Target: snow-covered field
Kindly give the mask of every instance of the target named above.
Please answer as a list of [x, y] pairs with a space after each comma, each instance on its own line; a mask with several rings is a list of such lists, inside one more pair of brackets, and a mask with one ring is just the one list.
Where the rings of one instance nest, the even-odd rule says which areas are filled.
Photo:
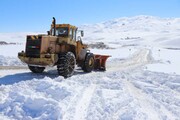
[[0, 45], [0, 119], [5, 120], [180, 120], [180, 50], [180, 18], [161, 18], [149, 16], [136, 16], [131, 18], [121, 18], [91, 25], [83, 25], [79, 27], [85, 31], [84, 43], [89, 43], [103, 42], [111, 49], [90, 49], [94, 53], [107, 54], [113, 56], [107, 60], [107, 72], [99, 72], [95, 71], [87, 74], [82, 72], [77, 66], [75, 71], [75, 75], [69, 78], [65, 79], [57, 74], [56, 68], [48, 68], [43, 74], [32, 74], [16, 57], [18, 52], [24, 49], [25, 39], [26, 33], [0, 33], [0, 41], [20, 43], [16, 45]]

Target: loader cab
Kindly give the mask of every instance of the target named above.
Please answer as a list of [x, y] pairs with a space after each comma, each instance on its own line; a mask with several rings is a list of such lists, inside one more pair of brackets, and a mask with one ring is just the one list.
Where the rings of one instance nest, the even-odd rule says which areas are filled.
[[77, 32], [77, 27], [73, 26], [69, 24], [56, 24], [54, 28], [54, 26], [52, 23], [51, 28], [49, 35], [50, 33], [50, 35], [60, 37], [69, 38], [73, 40], [76, 40]]

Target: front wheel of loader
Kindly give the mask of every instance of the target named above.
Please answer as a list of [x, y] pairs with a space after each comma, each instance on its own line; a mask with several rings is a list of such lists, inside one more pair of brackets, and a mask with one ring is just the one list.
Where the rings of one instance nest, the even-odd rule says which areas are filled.
[[59, 55], [59, 60], [58, 61], [57, 68], [58, 74], [66, 78], [72, 76], [74, 73], [75, 66], [76, 64], [76, 60], [74, 54], [72, 52], [68, 52], [62, 55]]
[[93, 53], [87, 53], [86, 56], [84, 63], [84, 65], [82, 67], [83, 71], [86, 72], [91, 72], [94, 68], [94, 66], [95, 62]]
[[42, 73], [44, 71], [45, 67], [32, 66], [28, 65], [29, 69], [34, 73]]

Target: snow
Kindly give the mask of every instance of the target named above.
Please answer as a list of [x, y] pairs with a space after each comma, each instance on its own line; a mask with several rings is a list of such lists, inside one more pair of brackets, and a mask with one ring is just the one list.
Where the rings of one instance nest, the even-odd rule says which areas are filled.
[[154, 48], [152, 49], [153, 57], [157, 62], [153, 64], [147, 65], [147, 69], [153, 71], [167, 73], [172, 74], [176, 74], [180, 75], [180, 67], [177, 66], [180, 66], [180, 54], [179, 50], [168, 49], [160, 48]]
[[136, 16], [134, 17], [125, 17], [90, 25], [83, 25], [79, 27], [85, 31], [84, 43], [90, 43], [103, 42], [111, 48], [109, 49], [90, 49], [95, 54], [112, 55], [107, 61], [107, 71], [103, 72], [94, 71], [90, 73], [84, 73], [80, 68], [76, 68], [74, 75], [75, 76], [65, 79], [57, 74], [56, 68], [47, 68], [44, 73], [38, 74], [31, 73], [24, 64], [21, 63], [17, 57], [17, 53], [24, 50], [25, 40], [26, 34], [36, 34], [34, 33], [0, 33], [0, 41], [12, 42], [19, 43], [15, 45], [0, 45], [0, 118], [4, 120], [112, 120], [178, 120], [180, 117], [180, 68], [177, 66], [180, 66], [180, 46], [179, 42], [180, 38], [180, 18], [164, 18], [149, 16]]
[[88, 108], [89, 105], [91, 101], [91, 97], [92, 97], [94, 92], [96, 88], [96, 85], [92, 85], [87, 88], [86, 89], [83, 94], [83, 95], [76, 108], [75, 115], [74, 119], [77, 120], [84, 120], [85, 119], [87, 115], [86, 115]]
[[18, 33], [0, 33], [0, 41], [4, 41], [10, 43], [10, 42], [17, 43], [25, 43], [26, 36], [29, 35], [38, 34], [34, 32], [20, 32]]
[[24, 44], [21, 45], [1, 45], [0, 48], [0, 52], [1, 50], [0, 54], [5, 57], [15, 57], [13, 58], [17, 57], [18, 51], [20, 52], [26, 48], [24, 46], [26, 45]]

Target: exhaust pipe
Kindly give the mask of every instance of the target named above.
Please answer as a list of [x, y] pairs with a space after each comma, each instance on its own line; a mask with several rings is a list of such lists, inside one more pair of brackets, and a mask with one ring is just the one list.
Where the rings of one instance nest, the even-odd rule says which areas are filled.
[[54, 16], [53, 18], [53, 22], [52, 23], [54, 27], [54, 31], [53, 35], [56, 36], [56, 20]]

